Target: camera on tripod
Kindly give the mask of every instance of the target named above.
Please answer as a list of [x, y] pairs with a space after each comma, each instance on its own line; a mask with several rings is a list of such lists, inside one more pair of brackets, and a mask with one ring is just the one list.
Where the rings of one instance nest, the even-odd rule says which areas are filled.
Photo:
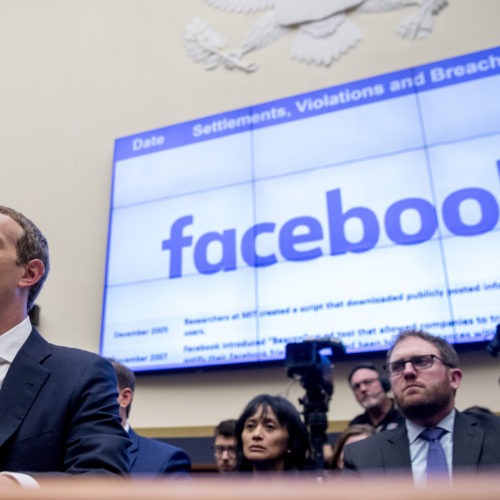
[[331, 359], [341, 359], [345, 353], [344, 345], [337, 339], [326, 340], [306, 341], [299, 343], [291, 343], [286, 345], [285, 362], [287, 369], [287, 375], [293, 379], [298, 374], [307, 393], [298, 401], [304, 406], [304, 421], [309, 433], [314, 455], [312, 466], [316, 471], [324, 468], [323, 444], [327, 441], [326, 432], [328, 424], [327, 415], [330, 399], [333, 393], [334, 386], [333, 381], [333, 365]]
[[[287, 368], [287, 375], [292, 378], [296, 375], [301, 376], [301, 382], [306, 391], [312, 395], [315, 400], [317, 395], [325, 399], [330, 398], [333, 393], [333, 380], [332, 363], [330, 358], [339, 359], [344, 356], [345, 352], [343, 344], [337, 339], [330, 340], [305, 341], [300, 343], [290, 343], [286, 345], [285, 364]], [[328, 350], [329, 354], [321, 353]]]

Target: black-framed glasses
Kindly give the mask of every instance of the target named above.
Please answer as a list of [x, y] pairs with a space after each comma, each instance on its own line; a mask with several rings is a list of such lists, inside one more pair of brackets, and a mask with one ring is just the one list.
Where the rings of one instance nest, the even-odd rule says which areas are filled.
[[380, 379], [377, 377], [374, 378], [366, 379], [354, 384], [351, 386], [353, 391], [356, 392], [360, 390], [362, 386], [363, 385], [370, 386], [374, 383]]
[[237, 450], [236, 446], [228, 446], [217, 445], [213, 446], [214, 453], [217, 455], [221, 455], [225, 452], [226, 452], [230, 455], [235, 455]]
[[432, 354], [427, 355], [412, 356], [408, 359], [405, 359], [392, 362], [389, 363], [384, 366], [384, 370], [391, 375], [397, 375], [403, 373], [404, 370], [407, 363], [411, 363], [412, 367], [416, 370], [424, 370], [428, 369], [432, 367], [434, 363], [434, 359], [437, 359], [446, 366], [451, 367], [450, 365], [437, 356]]

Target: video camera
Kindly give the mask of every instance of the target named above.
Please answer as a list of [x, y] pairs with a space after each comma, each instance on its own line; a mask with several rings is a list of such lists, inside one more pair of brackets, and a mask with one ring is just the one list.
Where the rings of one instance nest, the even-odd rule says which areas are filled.
[[300, 376], [302, 385], [306, 391], [305, 396], [299, 399], [304, 408], [304, 420], [309, 432], [314, 454], [314, 468], [321, 471], [324, 467], [323, 444], [327, 441], [326, 432], [328, 424], [326, 415], [328, 411], [329, 403], [334, 390], [333, 375], [333, 365], [331, 359], [341, 359], [345, 353], [345, 349], [342, 343], [336, 339], [320, 340], [306, 341], [299, 343], [290, 343], [286, 345], [285, 364], [289, 378], [295, 378], [296, 374]]
[[[305, 341], [300, 343], [290, 343], [286, 345], [285, 365], [287, 368], [287, 375], [292, 378], [296, 375], [300, 376], [303, 387], [312, 395], [315, 401], [319, 395], [324, 400], [329, 400], [333, 392], [333, 380], [332, 363], [329, 357], [337, 359], [343, 357], [346, 352], [342, 343], [336, 339], [332, 340]], [[331, 350], [329, 355], [320, 352], [326, 350]]]

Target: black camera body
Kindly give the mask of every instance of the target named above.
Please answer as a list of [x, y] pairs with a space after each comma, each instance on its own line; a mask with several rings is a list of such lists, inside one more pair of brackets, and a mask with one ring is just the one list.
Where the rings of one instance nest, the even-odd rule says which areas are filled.
[[[333, 381], [333, 365], [330, 358], [339, 359], [346, 353], [343, 345], [339, 340], [329, 340], [305, 341], [301, 343], [291, 343], [286, 345], [285, 365], [287, 369], [287, 375], [292, 378], [298, 375], [306, 392], [304, 396], [298, 400], [303, 406], [303, 412], [305, 424], [308, 429], [313, 450], [313, 460], [312, 467], [317, 470], [322, 470], [324, 466], [323, 445], [327, 440], [326, 431], [328, 424], [327, 415], [330, 399], [333, 393], [334, 386]], [[321, 354], [328, 349], [330, 354]]]
[[[331, 340], [306, 341], [299, 343], [290, 343], [286, 345], [285, 365], [287, 368], [287, 375], [292, 378], [296, 375], [301, 376], [301, 382], [305, 390], [314, 394], [318, 393], [323, 394], [329, 398], [333, 393], [333, 379], [332, 364], [330, 357], [334, 359], [338, 359], [344, 356], [345, 352], [343, 344], [339, 341], [335, 339]], [[331, 355], [321, 354], [322, 350], [330, 349]]]

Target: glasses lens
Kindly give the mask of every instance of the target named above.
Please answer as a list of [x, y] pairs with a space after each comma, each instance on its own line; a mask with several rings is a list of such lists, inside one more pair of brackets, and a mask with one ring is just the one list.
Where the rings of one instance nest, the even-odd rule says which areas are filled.
[[388, 372], [392, 374], [401, 372], [404, 370], [405, 362], [403, 361], [395, 361], [397, 362], [392, 362], [387, 365], [386, 367]]
[[352, 387], [354, 391], [357, 391], [361, 389], [362, 385], [369, 386], [371, 385], [379, 379], [377, 378], [373, 378], [371, 379], [367, 379], [353, 385]]
[[431, 367], [432, 366], [434, 357], [431, 355], [424, 355], [422, 356], [417, 356], [412, 358], [411, 361], [413, 365], [416, 369], [426, 369]]
[[430, 368], [433, 364], [433, 361], [436, 356], [432, 355], [424, 355], [420, 356], [416, 356], [412, 357], [408, 360], [402, 360], [389, 363], [385, 366], [386, 371], [392, 374], [398, 374], [403, 372], [407, 363], [410, 362], [414, 369], [421, 370]]
[[236, 447], [232, 446], [214, 446], [214, 448], [215, 454], [220, 455], [221, 455], [225, 452], [227, 452], [229, 454], [235, 454], [236, 452]]

